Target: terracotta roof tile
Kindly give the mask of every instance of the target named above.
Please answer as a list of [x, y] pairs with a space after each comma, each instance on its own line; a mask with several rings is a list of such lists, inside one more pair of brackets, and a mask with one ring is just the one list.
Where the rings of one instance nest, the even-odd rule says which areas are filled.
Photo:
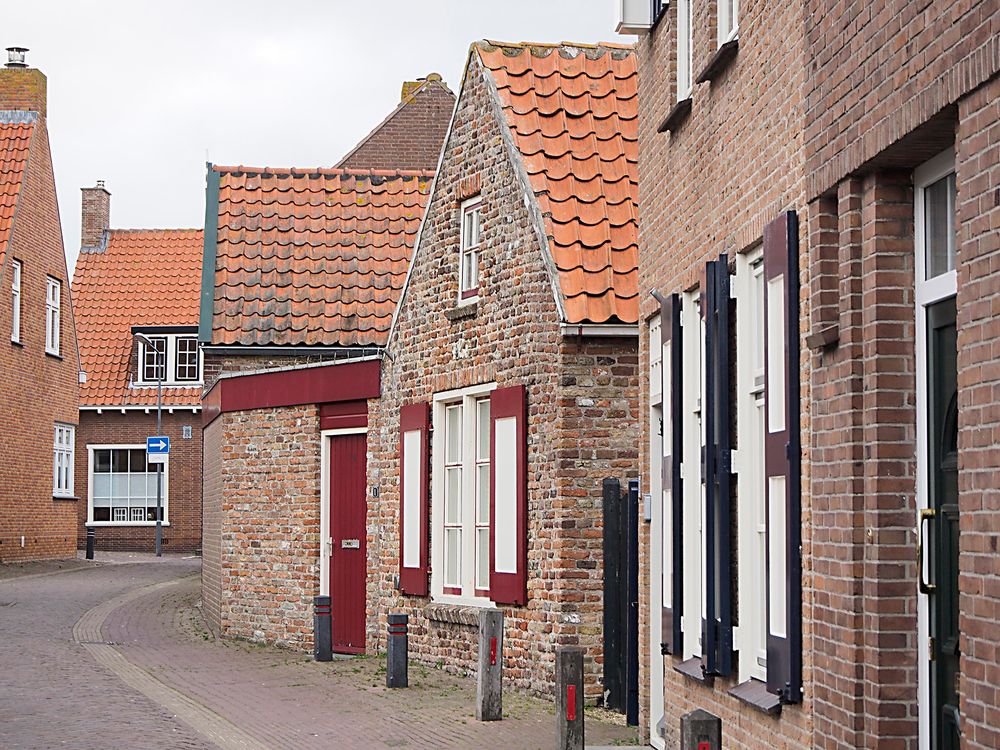
[[[82, 369], [87, 373], [87, 382], [81, 386], [81, 406], [155, 405], [156, 389], [130, 387], [131, 326], [197, 326], [203, 247], [203, 229], [184, 230], [110, 230], [104, 247], [80, 253], [73, 279], [73, 298]], [[201, 387], [173, 388], [164, 388], [163, 403], [168, 406], [199, 405]]]
[[567, 323], [638, 322], [637, 171], [638, 150], [637, 69], [633, 48], [619, 45], [581, 45], [565, 43], [559, 45], [513, 44], [486, 41], [474, 45], [481, 62], [492, 74], [508, 124], [544, 216], [552, 257], [558, 269]]
[[219, 178], [219, 205], [212, 343], [218, 345], [378, 346], [384, 344], [405, 277], [433, 175], [429, 172], [402, 172], [325, 169], [308, 171], [236, 167], [213, 167]]
[[7, 246], [9, 241], [19, 194], [25, 178], [31, 139], [36, 118], [34, 113], [15, 111], [0, 112], [0, 269], [2, 269]]

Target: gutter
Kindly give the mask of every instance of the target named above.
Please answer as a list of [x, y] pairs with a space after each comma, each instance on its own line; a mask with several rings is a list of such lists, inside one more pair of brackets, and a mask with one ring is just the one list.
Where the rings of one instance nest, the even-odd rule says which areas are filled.
[[563, 336], [569, 336], [614, 337], [638, 337], [640, 327], [636, 324], [576, 324], [562, 323], [559, 330]]

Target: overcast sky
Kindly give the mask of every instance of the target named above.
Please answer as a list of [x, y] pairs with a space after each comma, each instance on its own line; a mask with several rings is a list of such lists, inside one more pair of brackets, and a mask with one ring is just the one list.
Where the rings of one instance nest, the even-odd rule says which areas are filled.
[[457, 94], [469, 43], [481, 37], [509, 41], [631, 41], [614, 33], [618, 0], [323, 0], [218, 2], [214, 0], [155, 2], [148, 0], [35, 0], [4, 5], [0, 47], [28, 46], [27, 62], [48, 76], [48, 119], [66, 249], [71, 269], [79, 249], [80, 188], [103, 178], [112, 195], [113, 228], [203, 227], [205, 163], [280, 166], [331, 166], [398, 104], [401, 83], [438, 71]]

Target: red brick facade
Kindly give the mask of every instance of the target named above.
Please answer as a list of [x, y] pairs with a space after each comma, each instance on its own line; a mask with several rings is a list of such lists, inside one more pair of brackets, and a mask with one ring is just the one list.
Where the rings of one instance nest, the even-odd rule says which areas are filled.
[[[717, 679], [709, 688], [676, 673], [665, 656], [665, 734], [668, 748], [676, 739], [680, 715], [697, 706], [722, 717], [726, 747], [918, 748], [929, 714], [922, 674], [929, 643], [920, 639], [921, 598], [915, 561], [918, 500], [918, 349], [917, 300], [914, 169], [953, 146], [956, 176], [960, 565], [960, 709], [963, 748], [997, 747], [997, 659], [988, 634], [999, 610], [994, 571], [996, 468], [995, 278], [997, 244], [997, 159], [1000, 50], [995, 32], [1000, 13], [992, 2], [891, 3], [860, 9], [809, 1], [780, 8], [740, 4], [738, 54], [707, 84], [694, 84], [691, 111], [669, 134], [656, 132], [676, 100], [675, 45], [677, 2], [648, 36], [641, 37], [640, 232], [643, 251], [640, 288], [669, 293], [692, 288], [708, 258], [752, 250], [760, 241], [764, 224], [786, 208], [799, 212], [801, 348], [803, 702], [769, 718], [727, 694], [735, 681]], [[715, 4], [695, 6], [693, 78], [716, 50]], [[660, 663], [648, 656], [640, 684], [649, 694], [649, 665]], [[660, 310], [652, 298], [643, 303], [647, 316]], [[642, 362], [648, 368], [649, 350], [644, 336]], [[644, 482], [651, 462], [644, 450]]]
[[[0, 561], [74, 556], [77, 500], [53, 498], [53, 455], [55, 423], [76, 425], [78, 398], [78, 354], [69, 281], [61, 231], [46, 120], [46, 78], [39, 70], [8, 68], [0, 70], [0, 113], [23, 119], [29, 111], [36, 113], [31, 131], [27, 162], [20, 187], [13, 186], [16, 203], [5, 247], [0, 246], [0, 341], [0, 409], [5, 436], [0, 447]], [[46, 354], [46, 287], [49, 276], [61, 283], [59, 357]], [[20, 343], [12, 343], [12, 260], [22, 261]], [[72, 491], [79, 493], [79, 476]], [[8, 158], [0, 152], [0, 162]]]

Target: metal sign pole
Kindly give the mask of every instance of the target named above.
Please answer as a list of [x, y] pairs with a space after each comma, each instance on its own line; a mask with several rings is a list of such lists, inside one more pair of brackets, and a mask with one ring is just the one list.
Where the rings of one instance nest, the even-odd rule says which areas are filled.
[[[155, 543], [155, 554], [158, 558], [162, 555], [162, 463], [157, 463], [157, 489], [156, 512]], [[157, 406], [157, 424], [156, 435], [162, 435], [161, 426], [162, 390], [163, 377], [166, 364], [164, 360], [163, 365], [163, 369], [158, 369]], [[163, 353], [165, 358], [165, 350]]]

